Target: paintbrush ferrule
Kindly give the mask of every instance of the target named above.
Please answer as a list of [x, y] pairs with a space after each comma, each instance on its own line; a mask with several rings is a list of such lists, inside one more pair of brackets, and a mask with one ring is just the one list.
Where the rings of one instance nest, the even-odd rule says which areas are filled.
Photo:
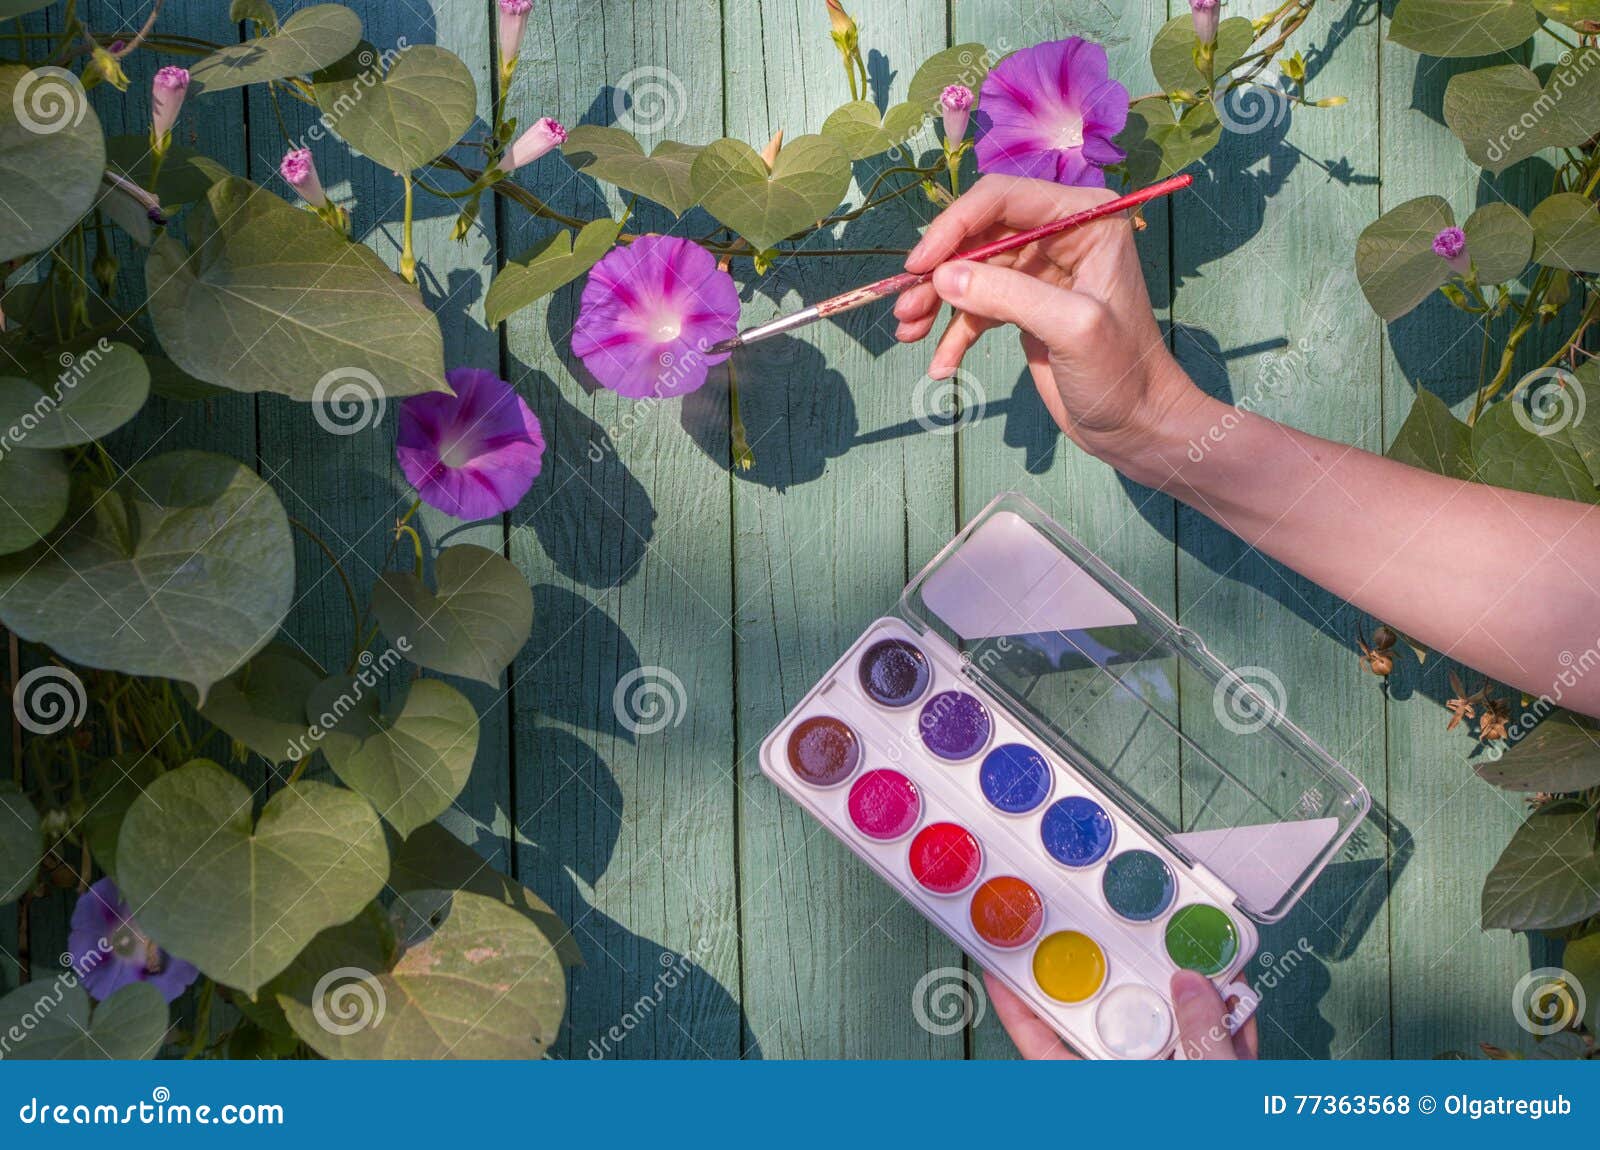
[[747, 329], [732, 339], [719, 342], [708, 349], [708, 354], [724, 354], [743, 346], [762, 341], [810, 324], [822, 317], [818, 307], [812, 306], [764, 324]]

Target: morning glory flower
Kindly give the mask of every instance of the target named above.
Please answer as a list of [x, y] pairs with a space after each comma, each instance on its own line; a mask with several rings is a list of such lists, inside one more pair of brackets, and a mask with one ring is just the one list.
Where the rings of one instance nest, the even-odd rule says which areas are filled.
[[1197, 39], [1204, 45], [1214, 45], [1216, 41], [1220, 14], [1220, 0], [1189, 0]]
[[967, 130], [974, 98], [971, 90], [963, 85], [950, 85], [943, 90], [940, 100], [946, 142], [949, 147], [959, 143], [965, 138]]
[[326, 194], [320, 179], [312, 153], [307, 147], [289, 151], [281, 162], [280, 173], [302, 199], [313, 208], [323, 208], [327, 203]]
[[1433, 251], [1445, 261], [1455, 273], [1465, 277], [1470, 275], [1472, 265], [1470, 256], [1467, 251], [1467, 241], [1465, 233], [1458, 227], [1451, 226], [1441, 231], [1433, 241]]
[[151, 111], [152, 127], [152, 139], [162, 147], [176, 122], [183, 105], [190, 82], [190, 73], [186, 69], [176, 66], [165, 66], [158, 70], [153, 78]]
[[1112, 142], [1126, 124], [1130, 100], [1124, 87], [1109, 77], [1107, 55], [1102, 46], [1074, 37], [1022, 49], [999, 63], [983, 82], [977, 120], [981, 131], [976, 147], [979, 170], [1046, 179], [1066, 185], [1105, 187], [1102, 166], [1122, 161], [1126, 155]]
[[513, 173], [519, 168], [533, 162], [565, 142], [568, 134], [564, 126], [553, 118], [543, 117], [537, 121], [520, 136], [505, 153], [500, 162], [501, 169], [507, 174]]
[[73, 968], [86, 991], [97, 1001], [103, 1001], [121, 988], [137, 982], [147, 982], [161, 992], [168, 1002], [176, 1000], [199, 976], [196, 966], [167, 954], [139, 928], [112, 878], [101, 878], [79, 897], [72, 914], [67, 945]]
[[508, 65], [519, 57], [522, 42], [532, 7], [532, 0], [499, 0], [498, 33], [497, 42], [499, 46], [501, 60]]
[[627, 398], [678, 396], [702, 387], [712, 366], [727, 360], [727, 354], [707, 354], [707, 348], [736, 334], [741, 307], [733, 277], [718, 267], [714, 256], [688, 239], [647, 234], [609, 253], [591, 272], [583, 292], [571, 348], [604, 386]]
[[405, 398], [400, 407], [396, 454], [402, 470], [425, 503], [459, 519], [472, 521], [495, 517], [515, 506], [524, 497], [541, 470], [545, 442], [539, 420], [512, 387], [491, 371], [460, 367], [447, 373], [446, 379], [455, 394], [432, 393]]

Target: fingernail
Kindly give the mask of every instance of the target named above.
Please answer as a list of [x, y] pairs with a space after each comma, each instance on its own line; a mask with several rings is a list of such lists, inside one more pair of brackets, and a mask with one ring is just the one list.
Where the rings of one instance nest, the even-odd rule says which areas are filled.
[[936, 274], [936, 286], [942, 296], [948, 298], [965, 296], [972, 279], [972, 271], [969, 265], [962, 263], [956, 263], [940, 268]]
[[926, 237], [917, 243], [909, 252], [906, 259], [906, 264], [909, 265], [915, 262], [924, 254], [927, 244]]

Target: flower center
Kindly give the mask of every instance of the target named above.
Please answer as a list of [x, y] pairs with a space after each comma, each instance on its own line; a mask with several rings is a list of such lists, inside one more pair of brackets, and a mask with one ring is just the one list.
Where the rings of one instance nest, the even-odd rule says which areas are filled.
[[113, 934], [110, 941], [113, 952], [118, 958], [144, 960], [146, 940], [140, 933], [125, 925]]
[[657, 314], [650, 323], [649, 332], [656, 341], [665, 343], [675, 341], [680, 337], [683, 325], [681, 316], [667, 312]]
[[444, 443], [440, 452], [440, 460], [447, 468], [458, 469], [467, 465], [475, 458], [477, 453], [475, 445], [468, 436], [461, 436]]
[[1070, 149], [1083, 147], [1084, 138], [1084, 123], [1082, 115], [1068, 111], [1064, 113], [1055, 130], [1055, 146], [1059, 149]]

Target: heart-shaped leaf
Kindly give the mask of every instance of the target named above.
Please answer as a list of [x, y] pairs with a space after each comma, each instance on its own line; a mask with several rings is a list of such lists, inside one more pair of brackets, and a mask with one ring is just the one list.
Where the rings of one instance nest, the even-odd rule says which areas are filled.
[[1549, 197], [1534, 209], [1531, 218], [1535, 234], [1535, 259], [1543, 265], [1579, 272], [1600, 272], [1600, 214], [1593, 203], [1580, 194], [1569, 193]]
[[56, 0], [0, 0], [0, 19], [10, 19], [52, 5]]
[[30, 378], [0, 376], [0, 427], [7, 428], [10, 445], [36, 450], [82, 445], [104, 437], [133, 418], [144, 405], [149, 395], [150, 375], [141, 356], [126, 344], [104, 342], [75, 352], [22, 355], [20, 365]]
[[1412, 407], [1387, 454], [1392, 459], [1444, 476], [1469, 481], [1475, 476], [1471, 445], [1472, 429], [1453, 415], [1443, 401], [1431, 392], [1419, 388]]
[[277, 15], [268, 0], [232, 0], [229, 13], [229, 22], [241, 22], [247, 20], [253, 20], [270, 30], [277, 27]]
[[309, 74], [332, 64], [347, 56], [360, 42], [362, 31], [360, 18], [349, 8], [336, 4], [322, 4], [298, 10], [273, 33], [220, 49], [191, 66], [191, 95]]
[[1592, 50], [1594, 59], [1556, 66], [1543, 86], [1534, 71], [1512, 63], [1454, 75], [1447, 86], [1444, 103], [1445, 120], [1474, 162], [1496, 173], [1546, 148], [1581, 145], [1600, 129], [1600, 50]]
[[[1183, 91], [1193, 95], [1209, 86], [1195, 64], [1194, 55], [1197, 42], [1193, 16], [1187, 12], [1168, 21], [1157, 34], [1150, 51], [1150, 60], [1155, 77], [1163, 92]], [[1255, 40], [1252, 20], [1244, 17], [1230, 17], [1218, 25], [1213, 75], [1220, 78], [1247, 53]]]
[[880, 154], [898, 146], [915, 135], [926, 119], [927, 113], [917, 105], [909, 102], [893, 106], [880, 117], [877, 106], [870, 101], [855, 101], [844, 105], [831, 114], [823, 124], [822, 134], [837, 141], [851, 161], [861, 160]]
[[384, 73], [376, 71], [379, 61], [372, 62], [367, 71], [342, 79], [320, 78], [315, 87], [318, 104], [332, 120], [334, 130], [354, 149], [394, 172], [407, 173], [432, 162], [460, 140], [476, 117], [477, 93], [473, 75], [456, 55], [436, 45], [418, 45], [403, 49]]
[[365, 916], [319, 937], [273, 990], [289, 1021], [301, 1038], [324, 1057], [338, 1059], [531, 1059], [539, 1056], [554, 1041], [565, 1009], [565, 972], [555, 949], [532, 921], [494, 900], [463, 891], [413, 891], [400, 904], [407, 912], [397, 960], [377, 918]]
[[43, 849], [39, 818], [33, 803], [8, 780], [0, 781], [0, 907], [15, 902], [32, 884], [38, 871]]
[[170, 952], [186, 959], [216, 981], [252, 994], [285, 968], [321, 930], [349, 921], [382, 890], [388, 871], [387, 847], [377, 815], [360, 795], [320, 783], [299, 781], [276, 793], [254, 821], [251, 789], [214, 763], [196, 760], [155, 780], [130, 808], [122, 824], [117, 851], [119, 885], [146, 931]]
[[379, 715], [372, 686], [361, 679], [341, 676], [325, 681], [308, 704], [308, 717], [323, 731], [322, 749], [339, 779], [363, 795], [403, 837], [445, 811], [464, 788], [471, 772], [479, 740], [478, 718], [472, 704], [456, 689], [435, 679], [414, 682], [402, 703]]
[[788, 237], [822, 220], [838, 206], [848, 190], [851, 176], [849, 160], [838, 144], [825, 136], [801, 136], [783, 147], [770, 173], [762, 157], [743, 141], [723, 138], [707, 146], [693, 163], [692, 180], [700, 205], [762, 252]]
[[13, 450], [0, 455], [0, 555], [8, 555], [26, 550], [43, 540], [65, 515], [70, 500], [70, 477], [64, 458], [58, 452]]
[[1532, 793], [1563, 794], [1600, 786], [1600, 726], [1570, 713], [1557, 711], [1512, 744], [1498, 760], [1477, 765], [1476, 772], [1485, 780], [1504, 789]]
[[429, 669], [494, 685], [530, 636], [534, 603], [529, 584], [518, 568], [500, 554], [474, 545], [460, 545], [443, 550], [435, 564], [436, 593], [410, 573], [385, 572], [373, 592], [373, 611], [384, 633], [398, 644], [411, 661]]
[[1175, 118], [1170, 102], [1163, 96], [1143, 98], [1132, 105], [1127, 124], [1117, 143], [1128, 152], [1127, 166], [1131, 181], [1137, 187], [1174, 175], [1205, 156], [1221, 140], [1222, 126], [1214, 107], [1209, 101], [1187, 108], [1181, 118]]
[[[0, 620], [26, 639], [48, 645], [65, 658], [84, 665], [193, 683], [203, 697], [212, 684], [232, 673], [275, 635], [291, 604], [294, 584], [293, 549], [287, 517], [275, 493], [253, 471], [226, 457], [185, 450], [156, 457], [135, 466], [45, 551], [0, 560]], [[19, 451], [13, 458], [42, 454]]]
[[1463, 226], [1475, 275], [1481, 283], [1500, 283], [1516, 279], [1528, 265], [1533, 251], [1534, 235], [1532, 225], [1518, 209], [1507, 203], [1488, 203], [1476, 210]]
[[945, 88], [954, 85], [966, 87], [974, 94], [976, 109], [981, 85], [997, 59], [982, 43], [965, 43], [942, 50], [924, 62], [913, 76], [908, 92], [908, 102], [923, 114], [934, 115], [938, 113], [940, 99]]
[[94, 206], [105, 164], [105, 144], [101, 126], [78, 79], [60, 67], [26, 68], [0, 65], [0, 203], [0, 262], [46, 250]]
[[82, 821], [82, 827], [95, 863], [109, 875], [116, 875], [116, 848], [123, 820], [132, 804], [163, 771], [161, 763], [150, 753], [130, 754], [104, 759], [95, 769]]
[[1556, 803], [1531, 814], [1514, 836], [1486, 878], [1482, 893], [1482, 925], [1484, 929], [1532, 930], [1552, 929], [1580, 922], [1600, 912], [1600, 854], [1596, 841], [1596, 809], [1577, 803]]
[[512, 259], [495, 278], [485, 300], [486, 320], [490, 326], [497, 326], [516, 312], [582, 276], [612, 249], [621, 233], [624, 224], [607, 218], [593, 221], [584, 226], [574, 242], [571, 232], [563, 230]]
[[681, 215], [696, 203], [691, 175], [692, 165], [704, 148], [663, 140], [648, 157], [642, 146], [629, 132], [619, 128], [580, 124], [571, 130], [562, 150], [567, 161], [575, 170], [662, 205], [675, 215]]
[[299, 210], [243, 179], [231, 178], [213, 186], [190, 225], [192, 256], [169, 233], [152, 246], [146, 269], [150, 313], [163, 348], [180, 368], [201, 381], [238, 392], [269, 391], [308, 401], [316, 393], [320, 372], [339, 372], [348, 378], [369, 379], [390, 397], [445, 390], [442, 340], [437, 321], [416, 288], [398, 279], [366, 245], [350, 243], [310, 212]]
[[63, 985], [59, 979], [46, 990], [42, 984], [22, 985], [0, 1000], [0, 1034], [11, 1036], [4, 1052], [9, 1059], [82, 1061], [154, 1059], [164, 1041], [169, 1025], [169, 1007], [160, 991], [146, 983], [132, 983], [118, 990], [91, 1011], [89, 996], [80, 985]]
[[1389, 27], [1389, 39], [1428, 56], [1454, 58], [1486, 55], [1516, 47], [1535, 34], [1539, 26], [1538, 14], [1530, 0], [1399, 0]]
[[1568, 25], [1590, 34], [1600, 33], [1600, 0], [1534, 0], [1535, 7], [1543, 14]]
[[[313, 692], [324, 679], [322, 671], [294, 646], [275, 642], [266, 647], [232, 676], [215, 686], [199, 713], [233, 739], [275, 764], [296, 761], [306, 753], [308, 731], [307, 706]], [[188, 690], [191, 704], [197, 700]]]
[[1567, 435], [1554, 432], [1541, 434], [1530, 428], [1541, 426], [1530, 418], [1518, 419], [1519, 407], [1528, 397], [1514, 396], [1489, 408], [1472, 427], [1472, 443], [1476, 479], [1491, 485], [1591, 504], [1600, 503], [1600, 495], [1582, 459]]
[[1413, 199], [1387, 212], [1364, 230], [1358, 241], [1355, 261], [1358, 281], [1372, 308], [1388, 323], [1410, 312], [1449, 279], [1450, 267], [1431, 247], [1438, 234], [1455, 223], [1449, 204], [1437, 195]]

